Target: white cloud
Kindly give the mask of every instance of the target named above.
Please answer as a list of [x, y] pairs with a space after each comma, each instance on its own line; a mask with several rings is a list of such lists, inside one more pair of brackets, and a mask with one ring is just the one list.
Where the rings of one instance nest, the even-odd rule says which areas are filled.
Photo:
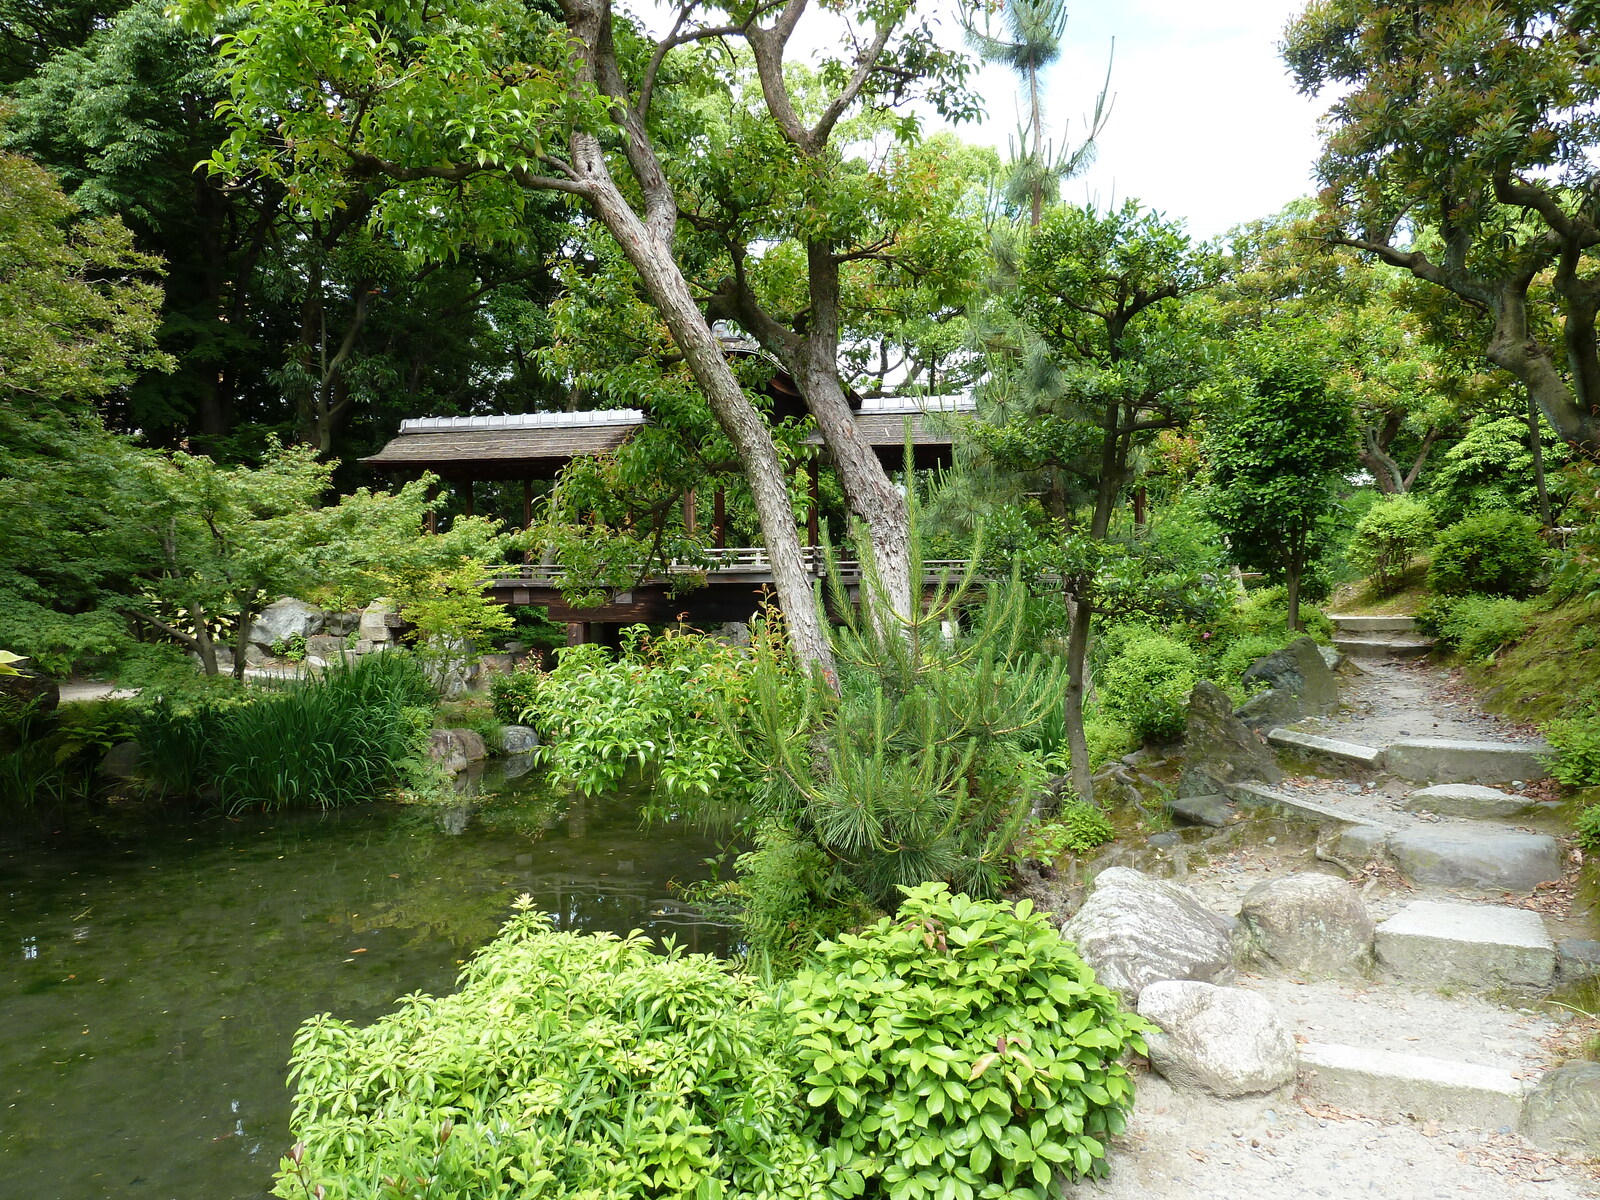
[[[1116, 40], [1111, 86], [1115, 99], [1093, 169], [1064, 188], [1065, 199], [1106, 203], [1134, 197], [1172, 217], [1183, 217], [1197, 236], [1209, 237], [1235, 224], [1274, 212], [1292, 199], [1315, 191], [1314, 166], [1318, 152], [1317, 121], [1323, 105], [1297, 95], [1276, 48], [1285, 24], [1305, 6], [1303, 0], [1235, 0], [1219, 5], [1180, 0], [1134, 0], [1122, 3], [1070, 5], [1063, 57], [1048, 75], [1048, 123], [1056, 134], [1068, 122], [1070, 135], [1080, 136]], [[1016, 125], [1016, 90], [1007, 71], [986, 67], [978, 87], [989, 100], [989, 118], [982, 126], [961, 129], [961, 136], [1003, 147]]]

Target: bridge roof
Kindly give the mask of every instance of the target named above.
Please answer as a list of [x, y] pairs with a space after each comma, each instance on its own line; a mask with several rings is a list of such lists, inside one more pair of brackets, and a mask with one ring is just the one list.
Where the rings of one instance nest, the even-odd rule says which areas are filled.
[[552, 478], [566, 463], [577, 457], [602, 455], [616, 450], [647, 422], [644, 412], [634, 409], [463, 417], [422, 418], [403, 421], [399, 434], [377, 454], [360, 460], [366, 464], [386, 471], [431, 471], [447, 479]]

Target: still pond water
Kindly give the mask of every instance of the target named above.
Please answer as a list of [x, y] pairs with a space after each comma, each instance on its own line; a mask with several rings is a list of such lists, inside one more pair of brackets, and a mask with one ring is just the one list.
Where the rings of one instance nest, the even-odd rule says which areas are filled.
[[667, 884], [704, 878], [714, 842], [677, 825], [640, 828], [637, 800], [624, 796], [536, 806], [511, 785], [485, 807], [432, 814], [386, 806], [328, 814], [179, 822], [134, 836], [0, 840], [0, 1172], [0, 1195], [36, 1200], [239, 1200], [263, 1197], [289, 1138], [286, 1063], [300, 1021], [324, 1010], [357, 1022], [371, 1021], [407, 992], [449, 990], [461, 960], [492, 937], [517, 895], [528, 892], [559, 928], [672, 935], [690, 950], [726, 952], [730, 931], [681, 910]]

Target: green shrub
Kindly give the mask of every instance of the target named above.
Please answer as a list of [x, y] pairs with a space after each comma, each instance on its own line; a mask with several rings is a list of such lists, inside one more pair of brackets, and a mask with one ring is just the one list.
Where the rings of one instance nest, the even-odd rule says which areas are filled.
[[1127, 723], [1138, 737], [1145, 740], [1172, 740], [1181, 735], [1185, 726], [1187, 697], [1199, 677], [1199, 658], [1195, 651], [1183, 642], [1159, 633], [1147, 632], [1126, 642], [1118, 653], [1101, 669], [1096, 682], [1101, 705], [1108, 714]]
[[1548, 555], [1539, 534], [1539, 523], [1534, 517], [1496, 510], [1470, 516], [1443, 531], [1436, 542], [1427, 580], [1429, 588], [1437, 595], [1450, 596], [1477, 594], [1522, 597], [1533, 591]]
[[[1259, 659], [1284, 648], [1303, 635], [1285, 629], [1274, 633], [1258, 633], [1246, 634], [1226, 641], [1214, 649], [1207, 665], [1207, 674], [1232, 695], [1242, 699], [1246, 691], [1242, 681], [1242, 674]], [[1262, 682], [1257, 689], [1268, 686]]]
[[[1287, 633], [1287, 590], [1281, 585], [1271, 585], [1250, 590], [1218, 624], [1217, 635], [1224, 645], [1236, 638], [1248, 636], [1277, 636]], [[1306, 603], [1306, 597], [1302, 593], [1300, 613], [1303, 632], [1321, 644], [1331, 644], [1334, 630], [1331, 620], [1321, 611]]]
[[1468, 659], [1490, 658], [1502, 648], [1521, 639], [1529, 628], [1530, 612], [1529, 603], [1504, 597], [1463, 596], [1459, 597], [1433, 597], [1417, 614], [1418, 628]]
[[1600, 716], [1592, 712], [1584, 715], [1551, 721], [1543, 730], [1553, 751], [1547, 762], [1553, 776], [1567, 787], [1587, 787], [1600, 785]]
[[758, 982], [707, 956], [654, 952], [644, 937], [554, 932], [547, 916], [523, 910], [461, 973], [458, 992], [445, 997], [407, 996], [397, 1011], [362, 1029], [324, 1014], [305, 1022], [295, 1040], [291, 1071], [298, 1082], [291, 1127], [298, 1144], [280, 1164], [275, 1195], [298, 1200], [325, 1192], [328, 1200], [389, 1200], [400, 1195], [505, 1200], [514, 1198], [751, 1197], [811, 1200], [829, 1190], [820, 1155], [808, 1136], [782, 1024]]
[[503, 723], [514, 724], [520, 721], [522, 713], [536, 705], [544, 673], [530, 660], [507, 672], [494, 674], [490, 680], [490, 694], [495, 716]]
[[1575, 831], [1577, 840], [1581, 848], [1589, 853], [1600, 852], [1600, 803], [1584, 807], [1575, 821]]
[[745, 935], [752, 963], [761, 970], [779, 976], [792, 975], [820, 944], [880, 915], [860, 895], [841, 880], [816, 843], [775, 826], [758, 833], [756, 848], [737, 859], [737, 881], [728, 897], [739, 904], [738, 918]]
[[1370, 578], [1374, 590], [1380, 595], [1391, 595], [1401, 588], [1407, 568], [1414, 557], [1428, 548], [1436, 534], [1436, 521], [1430, 506], [1410, 495], [1396, 495], [1373, 504], [1356, 524], [1347, 553], [1348, 561]]
[[1067, 800], [1049, 822], [1028, 828], [1014, 841], [1010, 857], [1017, 863], [1032, 861], [1052, 865], [1064, 855], [1085, 853], [1114, 840], [1115, 829], [1104, 812], [1096, 807], [1078, 800]]
[[794, 1021], [808, 1105], [818, 1110], [818, 1130], [833, 1194], [915, 1200], [1055, 1196], [1055, 1171], [1077, 1176], [1104, 1174], [1107, 1139], [1124, 1131], [1134, 1088], [1121, 1059], [1127, 1050], [1144, 1051], [1140, 1018], [1122, 1011], [1113, 992], [1099, 985], [1071, 946], [1025, 901], [1015, 906], [954, 895], [941, 883], [909, 889], [897, 916], [821, 947], [818, 963], [794, 979], [786, 1009]]

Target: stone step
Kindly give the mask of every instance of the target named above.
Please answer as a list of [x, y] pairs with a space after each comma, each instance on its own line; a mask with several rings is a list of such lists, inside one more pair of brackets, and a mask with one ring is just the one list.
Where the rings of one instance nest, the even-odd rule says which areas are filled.
[[1330, 614], [1329, 618], [1339, 633], [1401, 633], [1416, 631], [1416, 619], [1408, 615], [1364, 615]]
[[[1371, 817], [1357, 816], [1311, 799], [1279, 792], [1265, 785], [1256, 783], [1238, 783], [1227, 786], [1228, 797], [1242, 808], [1263, 808], [1281, 810], [1285, 815], [1304, 817], [1325, 824], [1342, 826], [1361, 824], [1364, 828]], [[1398, 826], [1378, 826], [1378, 842], [1384, 841]]]
[[1378, 637], [1337, 635], [1334, 639], [1334, 647], [1354, 659], [1399, 658], [1415, 658], [1425, 656], [1433, 650], [1435, 644], [1432, 640], [1410, 637], [1383, 638]]
[[1178, 823], [1219, 828], [1224, 827], [1237, 819], [1232, 802], [1228, 796], [1220, 794], [1207, 794], [1198, 796], [1176, 798], [1167, 803], [1167, 810]]
[[1563, 863], [1560, 845], [1552, 836], [1514, 831], [1489, 831], [1430, 825], [1394, 831], [1387, 840], [1386, 852], [1398, 870], [1412, 883], [1487, 892], [1531, 893], [1539, 884], [1557, 881], [1562, 877]]
[[1415, 738], [1392, 743], [1383, 753], [1382, 768], [1391, 774], [1410, 781], [1428, 783], [1451, 783], [1462, 782], [1488, 784], [1538, 780], [1547, 777], [1548, 771], [1539, 759], [1552, 753], [1547, 743], [1506, 743], [1445, 738]]
[[1371, 772], [1380, 768], [1384, 751], [1380, 749], [1306, 733], [1282, 727], [1276, 727], [1268, 731], [1267, 740], [1273, 746], [1299, 756], [1329, 763], [1340, 769], [1354, 769]]
[[1454, 783], [1432, 786], [1412, 792], [1401, 805], [1406, 812], [1427, 812], [1448, 816], [1476, 819], [1493, 819], [1513, 816], [1528, 810], [1531, 805], [1527, 798], [1498, 789], [1475, 784]]
[[1497, 984], [1546, 988], [1552, 985], [1557, 967], [1557, 951], [1538, 913], [1512, 907], [1417, 900], [1376, 928], [1375, 946], [1380, 966], [1397, 977], [1431, 986], [1465, 986], [1480, 990]]
[[1509, 1070], [1411, 1054], [1330, 1043], [1308, 1042], [1300, 1046], [1299, 1055], [1305, 1090], [1316, 1099], [1345, 1111], [1376, 1118], [1432, 1120], [1444, 1125], [1467, 1126], [1485, 1130], [1515, 1129], [1520, 1123], [1527, 1086]]

